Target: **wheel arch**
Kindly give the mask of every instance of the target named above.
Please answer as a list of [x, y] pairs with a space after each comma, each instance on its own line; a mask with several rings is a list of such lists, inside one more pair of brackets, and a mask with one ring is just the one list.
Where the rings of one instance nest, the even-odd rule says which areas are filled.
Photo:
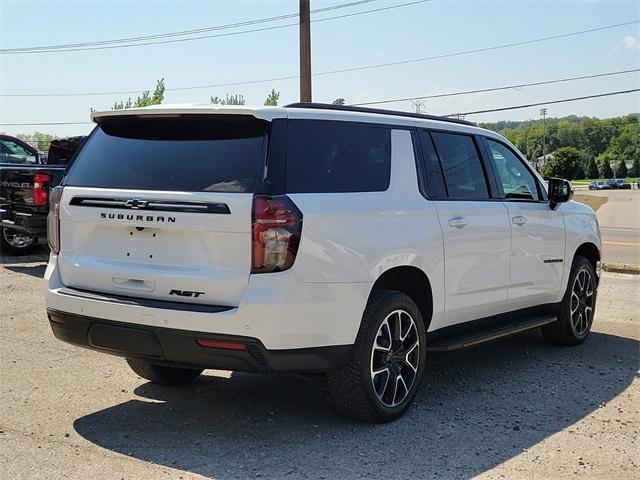
[[375, 290], [395, 290], [406, 294], [415, 302], [419, 309], [424, 322], [425, 330], [428, 330], [433, 314], [433, 295], [431, 283], [426, 273], [421, 269], [415, 266], [404, 265], [390, 268], [381, 274], [375, 281], [369, 294], [369, 299]]
[[601, 256], [599, 248], [595, 244], [591, 242], [585, 242], [578, 246], [575, 252], [572, 261], [576, 256], [580, 256], [588, 259], [594, 268], [597, 272], [597, 262], [601, 260]]

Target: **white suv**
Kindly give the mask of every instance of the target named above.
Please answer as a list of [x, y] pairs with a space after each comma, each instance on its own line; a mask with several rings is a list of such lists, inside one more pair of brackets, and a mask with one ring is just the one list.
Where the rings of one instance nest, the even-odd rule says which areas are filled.
[[295, 104], [282, 108], [261, 107], [165, 106], [94, 113], [95, 129], [76, 156], [62, 184], [52, 192], [49, 228], [51, 255], [46, 274], [48, 316], [55, 336], [63, 341], [124, 357], [137, 375], [158, 383], [180, 383], [194, 379], [206, 368], [260, 372], [287, 371], [326, 371], [331, 397], [342, 413], [364, 420], [382, 422], [400, 417], [414, 399], [429, 350], [451, 350], [539, 327], [550, 342], [579, 345], [590, 332], [596, 299], [601, 242], [596, 218], [590, 207], [570, 201], [571, 184], [552, 178], [549, 189], [523, 157], [505, 138], [464, 121], [380, 110], [313, 104]]

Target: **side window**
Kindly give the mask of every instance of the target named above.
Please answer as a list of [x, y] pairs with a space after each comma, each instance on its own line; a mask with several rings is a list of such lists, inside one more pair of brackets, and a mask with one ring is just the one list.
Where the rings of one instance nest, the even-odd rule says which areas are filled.
[[507, 147], [500, 143], [490, 139], [486, 139], [495, 168], [498, 183], [501, 184], [505, 199], [534, 200], [540, 200], [537, 184], [533, 175], [519, 158]]
[[290, 193], [323, 193], [346, 192], [382, 191], [388, 189], [390, 181], [391, 157], [391, 132], [390, 128], [371, 125], [307, 120], [290, 120], [288, 127], [286, 182], [286, 190]]
[[424, 162], [424, 174], [426, 177], [426, 184], [428, 187], [428, 194], [431, 199], [443, 199], [447, 198], [447, 194], [442, 169], [430, 135], [427, 131], [420, 131], [420, 144], [421, 144]]
[[449, 199], [490, 199], [485, 175], [477, 148], [472, 137], [468, 135], [436, 132], [430, 132], [439, 157]]

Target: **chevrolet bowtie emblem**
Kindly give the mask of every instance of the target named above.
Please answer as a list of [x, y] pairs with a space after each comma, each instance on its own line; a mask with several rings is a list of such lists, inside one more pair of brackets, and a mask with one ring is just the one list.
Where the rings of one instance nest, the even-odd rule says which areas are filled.
[[150, 203], [146, 200], [138, 199], [130, 199], [125, 202], [125, 206], [132, 209], [137, 209], [144, 208]]

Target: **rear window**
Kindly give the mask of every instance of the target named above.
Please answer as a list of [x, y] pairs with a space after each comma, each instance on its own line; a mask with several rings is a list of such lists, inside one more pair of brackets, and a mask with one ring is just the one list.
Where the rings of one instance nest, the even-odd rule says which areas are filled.
[[286, 189], [291, 193], [318, 193], [383, 191], [388, 189], [390, 179], [391, 131], [388, 127], [359, 124], [306, 120], [291, 120], [288, 126]]
[[264, 142], [268, 123], [252, 117], [231, 116], [209, 117], [149, 118], [117, 119], [106, 121], [96, 128], [79, 153], [68, 175], [66, 185], [88, 187], [180, 191], [238, 192], [253, 192], [255, 184], [264, 162]]

